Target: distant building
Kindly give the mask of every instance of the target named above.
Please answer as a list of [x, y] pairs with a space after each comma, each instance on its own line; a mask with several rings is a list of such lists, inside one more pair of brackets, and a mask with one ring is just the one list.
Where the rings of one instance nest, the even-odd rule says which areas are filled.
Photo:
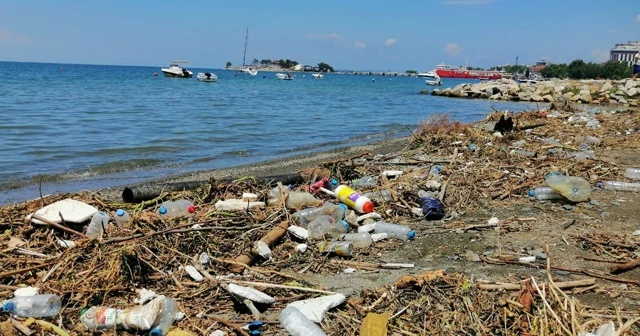
[[537, 62], [536, 61], [536, 65], [530, 67], [531, 71], [535, 72], [539, 72], [543, 70], [548, 64], [549, 63], [548, 61], [543, 59]]
[[303, 67], [303, 71], [308, 72], [314, 71], [313, 70], [313, 66], [309, 65], [306, 65]]
[[640, 41], [630, 41], [627, 43], [617, 44], [611, 49], [610, 54], [610, 61], [623, 62], [630, 66], [632, 65], [634, 55], [640, 52]]

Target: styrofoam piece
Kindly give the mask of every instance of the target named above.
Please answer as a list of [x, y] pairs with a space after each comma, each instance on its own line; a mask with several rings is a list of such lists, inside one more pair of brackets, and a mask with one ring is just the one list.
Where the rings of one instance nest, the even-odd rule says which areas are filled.
[[217, 211], [223, 211], [246, 210], [247, 208], [251, 209], [260, 208], [265, 208], [266, 204], [263, 202], [249, 202], [238, 199], [230, 199], [228, 200], [220, 200], [216, 202], [215, 207]]
[[228, 336], [228, 333], [224, 331], [220, 330], [217, 330], [208, 335], [211, 336]]
[[39, 293], [39, 289], [38, 287], [34, 287], [28, 286], [30, 287], [24, 287], [17, 289], [13, 292], [15, 297], [26, 296], [31, 296], [38, 295]]
[[496, 217], [493, 217], [488, 220], [487, 224], [491, 225], [495, 225], [499, 224], [500, 220]]
[[343, 303], [347, 298], [342, 294], [334, 294], [332, 295], [324, 296], [316, 298], [311, 299], [292, 302], [289, 306], [297, 308], [301, 312], [310, 320], [316, 323], [321, 323], [325, 313], [329, 310]]
[[246, 202], [247, 201], [257, 201], [258, 197], [259, 196], [253, 193], [243, 193], [242, 196], [242, 200]]
[[372, 237], [373, 242], [375, 242], [389, 238], [387, 233], [373, 233], [375, 234], [371, 234], [371, 239]]
[[202, 282], [204, 279], [204, 277], [199, 273], [195, 267], [191, 265], [188, 265], [184, 267], [184, 269], [189, 276], [195, 281], [198, 282]]
[[298, 244], [296, 247], [296, 251], [300, 253], [304, 253], [308, 249], [308, 245], [306, 244]]
[[55, 223], [62, 223], [62, 219], [60, 216], [61, 213], [65, 222], [78, 223], [82, 223], [90, 219], [99, 210], [94, 207], [84, 202], [71, 199], [65, 199], [53, 203], [38, 210], [34, 213], [27, 216], [27, 219], [32, 221], [34, 223], [41, 224], [45, 224], [44, 222], [30, 218], [34, 214]]
[[383, 176], [390, 177], [395, 177], [403, 175], [404, 172], [400, 170], [386, 170], [388, 171], [384, 171], [380, 174]]
[[375, 223], [371, 224], [366, 224], [359, 227], [358, 226], [358, 231], [359, 233], [364, 232], [369, 232], [374, 231], [375, 227]]
[[228, 290], [230, 293], [242, 298], [250, 300], [257, 303], [270, 304], [276, 301], [274, 298], [264, 293], [253, 288], [241, 286], [231, 283], [228, 286]]
[[259, 255], [266, 259], [271, 259], [272, 255], [272, 254], [271, 250], [267, 244], [262, 241], [258, 241], [257, 243], [256, 241], [256, 248]]
[[526, 263], [531, 263], [535, 262], [536, 258], [535, 256], [527, 256], [525, 257], [521, 257], [519, 258], [519, 262]]
[[345, 269], [344, 268], [343, 273], [355, 273], [356, 271], [356, 269], [354, 268], [349, 267]]
[[137, 304], [144, 304], [149, 301], [155, 298], [158, 295], [152, 290], [148, 290], [144, 288], [140, 289], [135, 290], [138, 295], [138, 297], [132, 301]]
[[305, 228], [293, 225], [290, 225], [287, 230], [293, 235], [298, 238], [306, 240], [308, 239], [308, 230]]
[[356, 222], [360, 222], [370, 218], [376, 219], [380, 219], [383, 217], [379, 214], [374, 212], [370, 212], [372, 213], [365, 214], [358, 217], [357, 216]]
[[77, 246], [77, 245], [74, 241], [70, 240], [62, 240], [58, 239], [57, 242], [60, 247], [67, 248], [72, 248]]

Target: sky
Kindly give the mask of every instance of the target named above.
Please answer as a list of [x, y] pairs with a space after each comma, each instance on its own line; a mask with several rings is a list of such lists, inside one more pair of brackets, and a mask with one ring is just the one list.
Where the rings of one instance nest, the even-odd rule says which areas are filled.
[[362, 70], [431, 70], [439, 63], [486, 67], [505, 64], [530, 64], [542, 59], [561, 64], [576, 59], [600, 62], [608, 59], [608, 53], [614, 44], [640, 39], [640, 0], [350, 0], [298, 1], [286, 0], [264, 1], [253, 0], [235, 1], [200, 0], [0, 0], [0, 61], [165, 66], [175, 59], [188, 59], [192, 68], [222, 68], [228, 60], [237, 66], [242, 63], [246, 28], [250, 28], [247, 59], [292, 59], [304, 64], [328, 63], [337, 69]]

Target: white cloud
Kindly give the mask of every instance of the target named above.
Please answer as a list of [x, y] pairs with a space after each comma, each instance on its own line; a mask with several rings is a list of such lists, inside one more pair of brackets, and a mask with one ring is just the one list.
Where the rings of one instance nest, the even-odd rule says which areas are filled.
[[362, 42], [356, 42], [355, 44], [354, 42], [354, 47], [360, 49], [366, 48], [366, 44]]
[[331, 33], [327, 34], [311, 34], [306, 37], [310, 39], [327, 40], [341, 41], [344, 37], [342, 34], [335, 33]]
[[25, 36], [16, 34], [6, 29], [0, 29], [0, 44], [4, 43], [9, 44], [14, 44], [24, 46], [28, 45], [32, 42]]
[[636, 22], [640, 23], [640, 15], [639, 13], [636, 17]]
[[445, 0], [441, 2], [441, 3], [445, 5], [456, 6], [464, 6], [483, 5], [490, 4], [495, 2], [499, 0]]
[[395, 44], [396, 43], [396, 39], [394, 38], [389, 38], [385, 40], [385, 46], [391, 46]]
[[595, 49], [590, 53], [592, 53], [592, 57], [593, 57], [595, 61], [600, 62], [604, 62], [610, 59], [610, 55], [609, 51], [600, 49]]
[[463, 50], [463, 48], [457, 43], [448, 43], [443, 50], [443, 52], [451, 56], [458, 56]]

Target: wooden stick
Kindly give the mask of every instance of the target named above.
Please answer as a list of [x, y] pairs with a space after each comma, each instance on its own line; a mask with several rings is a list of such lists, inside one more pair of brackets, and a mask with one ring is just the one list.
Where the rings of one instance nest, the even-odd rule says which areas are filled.
[[53, 222], [38, 215], [33, 215], [32, 214], [31, 219], [35, 219], [43, 222], [48, 225], [59, 229], [73, 234], [78, 236], [82, 238], [91, 238], [84, 234], [67, 227], [61, 225], [57, 223]]
[[0, 274], [0, 278], [2, 278], [14, 275], [25, 273], [34, 270], [49, 266], [53, 264], [54, 263], [46, 263], [44, 264], [30, 267], [16, 270], [10, 271], [3, 273]]
[[20, 288], [20, 287], [17, 286], [5, 285], [0, 284], [0, 289], [9, 290], [15, 291], [16, 290]]
[[195, 231], [220, 230], [243, 230], [247, 229], [254, 228], [254, 226], [245, 226], [239, 227], [235, 226], [229, 227], [222, 227], [218, 226], [183, 229], [183, 228], [191, 226], [198, 224], [208, 224], [214, 221], [226, 219], [229, 218], [218, 218], [218, 219], [206, 221], [207, 222], [190, 223], [184, 224], [171, 228], [159, 231], [144, 233], [136, 234], [131, 236], [121, 237], [116, 237], [106, 240], [102, 241], [102, 244], [117, 243], [123, 242], [140, 238], [147, 238], [155, 236], [164, 234], [183, 233]]
[[207, 317], [211, 318], [211, 319], [224, 325], [234, 330], [238, 335], [245, 336], [250, 336], [249, 334], [245, 332], [242, 328], [224, 319], [216, 317], [217, 316], [207, 315]]
[[[578, 287], [590, 286], [595, 284], [595, 278], [589, 278], [585, 279], [572, 281], [560, 282], [555, 283], [556, 286], [561, 289], [571, 288]], [[509, 290], [520, 290], [522, 285], [518, 284], [513, 284], [509, 283], [501, 284], [486, 284], [482, 283], [478, 285], [478, 288], [485, 290], [502, 290], [500, 289]], [[539, 286], [543, 289], [546, 288], [546, 284], [542, 284]]]
[[[442, 186], [441, 190], [438, 196], [438, 199], [442, 202], [444, 199], [446, 192], [447, 187], [449, 184], [454, 174], [453, 170], [447, 180]], [[453, 157], [449, 166], [452, 167], [455, 165], [458, 155], [458, 150], [457, 146], [454, 150]]]
[[[289, 221], [284, 221], [263, 236], [260, 240], [266, 244], [270, 247], [276, 244], [287, 233], [287, 229], [289, 226]], [[234, 259], [235, 262], [240, 263], [238, 264], [233, 264], [230, 266], [230, 270], [235, 273], [240, 273], [245, 268], [240, 264], [251, 265], [258, 255], [254, 248], [249, 253], [239, 256]]]
[[611, 269], [610, 273], [613, 274], [617, 274], [625, 272], [633, 269], [637, 267], [640, 267], [640, 258], [634, 260], [627, 263], [616, 266], [615, 267]]
[[19, 331], [25, 335], [29, 336], [35, 333], [34, 331], [30, 329], [22, 323], [19, 321], [12, 319], [10, 319], [10, 321], [14, 328], [18, 329]]

